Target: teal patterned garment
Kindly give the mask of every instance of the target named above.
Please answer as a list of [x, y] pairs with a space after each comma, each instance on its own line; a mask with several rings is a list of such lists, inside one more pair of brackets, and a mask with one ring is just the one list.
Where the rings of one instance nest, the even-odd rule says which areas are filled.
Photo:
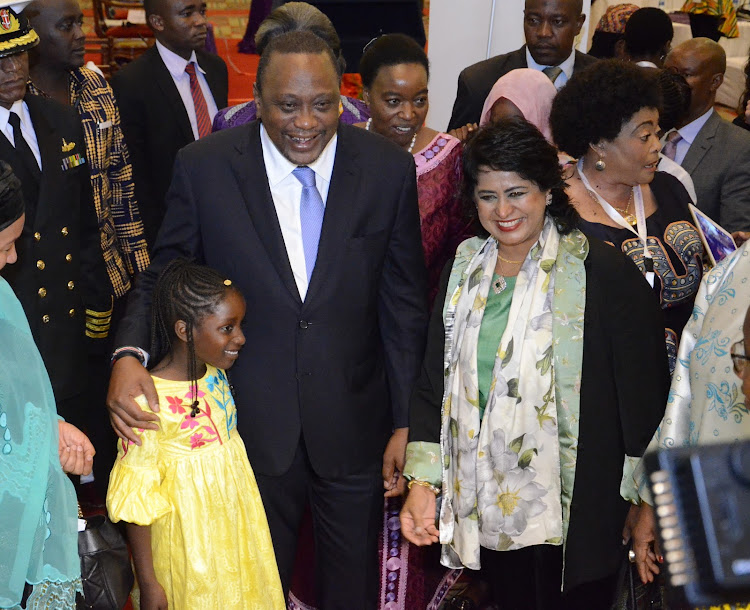
[[0, 554], [0, 608], [18, 609], [26, 582], [35, 586], [26, 606], [27, 610], [66, 610], [75, 608], [75, 593], [80, 590], [80, 566], [77, 548], [77, 503], [73, 486], [61, 469], [58, 452], [58, 418], [51, 386], [44, 364], [34, 342], [23, 309], [6, 281], [0, 277], [0, 538], [2, 550]]
[[[744, 317], [750, 303], [750, 242], [746, 242], [736, 253], [725, 259], [704, 277], [696, 298], [693, 313], [683, 332], [665, 414], [647, 450], [750, 439], [750, 415], [745, 405], [741, 379], [734, 373], [730, 353], [731, 345], [742, 339]], [[643, 470], [639, 467], [634, 474], [641, 498], [653, 505]]]

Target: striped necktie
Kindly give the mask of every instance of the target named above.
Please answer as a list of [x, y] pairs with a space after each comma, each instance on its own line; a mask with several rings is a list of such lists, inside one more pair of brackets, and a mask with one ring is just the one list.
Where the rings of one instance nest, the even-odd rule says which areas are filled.
[[205, 98], [196, 75], [196, 67], [194, 62], [189, 62], [184, 70], [189, 75], [190, 83], [190, 90], [194, 105], [198, 135], [201, 138], [211, 133], [212, 126]]
[[554, 84], [559, 75], [564, 71], [558, 66], [552, 66], [543, 69], [542, 71], [550, 80]]
[[675, 130], [668, 133], [666, 137], [666, 142], [661, 151], [663, 155], [674, 161], [676, 160], [677, 145], [683, 138], [677, 130]]

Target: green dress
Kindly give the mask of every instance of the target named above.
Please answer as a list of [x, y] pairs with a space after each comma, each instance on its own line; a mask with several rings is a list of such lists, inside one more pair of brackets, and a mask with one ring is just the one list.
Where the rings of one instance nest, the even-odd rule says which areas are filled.
[[[492, 288], [488, 294], [487, 302], [479, 333], [477, 356], [477, 364], [480, 418], [482, 420], [489, 392], [497, 353], [501, 339], [507, 325], [514, 290], [516, 282], [516, 276], [505, 277], [506, 288], [497, 294]], [[493, 274], [493, 287], [500, 276]]]

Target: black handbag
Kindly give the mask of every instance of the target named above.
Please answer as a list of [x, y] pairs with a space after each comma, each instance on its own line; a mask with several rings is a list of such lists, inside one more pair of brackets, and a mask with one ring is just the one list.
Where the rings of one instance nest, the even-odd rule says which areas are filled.
[[121, 610], [127, 602], [134, 582], [134, 578], [128, 549], [124, 538], [112, 522], [105, 515], [95, 515], [86, 519], [86, 528], [78, 533], [78, 548], [81, 564], [81, 575], [84, 594], [84, 598], [78, 600], [77, 606], [78, 610], [90, 609], [97, 610]]
[[629, 561], [629, 553], [631, 545], [624, 547], [624, 555], [618, 575], [618, 582], [616, 598], [611, 610], [662, 610], [666, 608], [664, 601], [664, 587], [661, 575], [657, 576], [653, 582], [645, 585], [641, 582], [636, 566]]

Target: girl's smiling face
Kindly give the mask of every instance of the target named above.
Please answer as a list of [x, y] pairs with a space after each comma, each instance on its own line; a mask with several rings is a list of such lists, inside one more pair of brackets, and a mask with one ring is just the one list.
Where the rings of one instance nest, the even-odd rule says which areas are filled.
[[245, 301], [241, 294], [235, 289], [228, 289], [224, 297], [212, 313], [206, 315], [197, 322], [193, 330], [193, 338], [196, 360], [199, 366], [203, 363], [207, 363], [217, 368], [224, 369], [229, 369], [237, 359], [239, 351], [245, 343], [245, 337], [241, 327], [245, 314], [246, 308]]

